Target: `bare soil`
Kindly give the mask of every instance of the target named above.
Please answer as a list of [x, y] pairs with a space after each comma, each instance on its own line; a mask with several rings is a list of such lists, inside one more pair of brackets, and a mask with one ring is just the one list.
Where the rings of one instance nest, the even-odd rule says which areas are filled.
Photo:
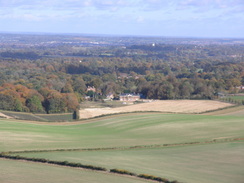
[[6, 115], [0, 112], [0, 117], [3, 118], [11, 119], [12, 117]]

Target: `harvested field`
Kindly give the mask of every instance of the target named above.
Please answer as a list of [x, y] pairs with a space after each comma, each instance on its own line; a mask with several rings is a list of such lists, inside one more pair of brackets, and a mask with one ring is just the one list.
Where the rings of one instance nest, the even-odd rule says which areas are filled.
[[147, 102], [149, 103], [136, 104], [134, 105], [115, 108], [89, 108], [80, 110], [80, 119], [85, 119], [103, 115], [121, 113], [151, 111], [163, 112], [168, 113], [200, 113], [224, 108], [232, 106], [233, 104], [226, 103], [217, 101], [207, 100], [156, 100], [158, 101]]

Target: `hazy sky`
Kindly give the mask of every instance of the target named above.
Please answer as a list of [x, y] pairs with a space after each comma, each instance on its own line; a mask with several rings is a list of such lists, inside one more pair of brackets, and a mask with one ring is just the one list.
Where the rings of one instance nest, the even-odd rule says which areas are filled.
[[35, 32], [58, 33], [78, 33], [101, 34], [126, 35], [170, 36], [185, 37], [244, 37], [244, 0], [0, 0], [0, 32]]

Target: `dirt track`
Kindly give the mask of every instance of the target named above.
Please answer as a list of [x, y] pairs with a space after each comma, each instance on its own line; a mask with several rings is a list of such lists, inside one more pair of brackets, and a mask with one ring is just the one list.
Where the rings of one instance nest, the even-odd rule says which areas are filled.
[[161, 100], [159, 101], [154, 101], [146, 103], [138, 104], [129, 106], [114, 108], [89, 108], [80, 110], [80, 119], [86, 119], [90, 118], [107, 114], [126, 113], [126, 112], [153, 111], [169, 113], [200, 113], [204, 112], [223, 108], [227, 107], [232, 106], [232, 104], [220, 102], [219, 101], [203, 100]]

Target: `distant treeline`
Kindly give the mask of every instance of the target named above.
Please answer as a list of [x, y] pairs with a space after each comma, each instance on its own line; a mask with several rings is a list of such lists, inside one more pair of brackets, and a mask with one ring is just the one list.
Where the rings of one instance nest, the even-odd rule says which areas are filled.
[[[0, 59], [0, 79], [1, 109], [8, 110], [52, 113], [70, 111], [75, 109], [80, 101], [83, 101], [87, 95], [92, 100], [98, 100], [106, 98], [107, 95], [112, 94], [117, 98], [122, 93], [140, 93], [144, 98], [153, 99], [215, 99], [224, 93], [236, 93], [243, 92], [240, 86], [244, 85], [244, 45], [185, 45], [149, 44], [147, 45], [134, 45], [126, 47], [111, 46], [105, 47], [87, 47], [77, 46], [71, 47], [67, 45], [57, 46], [50, 48], [34, 46], [28, 49], [11, 47], [6, 47], [4, 52], [0, 51], [0, 55], [8, 57], [7, 59]], [[67, 56], [83, 52], [89, 54], [89, 57], [77, 57]], [[96, 89], [91, 91], [86, 90], [90, 86]], [[51, 57], [45, 57], [45, 55], [54, 55]]]
[[6, 58], [19, 59], [27, 59], [34, 60], [40, 58], [40, 57], [37, 53], [33, 52], [14, 52], [8, 51], [6, 52], [2, 52], [0, 53], [0, 57]]

